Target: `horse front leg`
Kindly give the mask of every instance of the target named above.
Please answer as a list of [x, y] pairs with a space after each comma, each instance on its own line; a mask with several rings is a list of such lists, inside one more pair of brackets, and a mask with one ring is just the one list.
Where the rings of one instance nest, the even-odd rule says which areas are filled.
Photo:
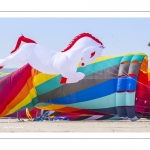
[[59, 72], [62, 76], [62, 78], [60, 80], [60, 84], [70, 83], [74, 83], [78, 82], [78, 81], [83, 79], [85, 76], [86, 75], [81, 72], [77, 72], [78, 62], [80, 60], [76, 59], [75, 61], [75, 56], [73, 60], [70, 60], [66, 55], [62, 53], [60, 57], [59, 58], [60, 61], [58, 61], [58, 68]]
[[64, 72], [61, 72], [62, 76], [63, 76], [60, 80], [60, 84], [71, 83], [75, 83], [81, 80], [85, 77], [85, 76], [86, 75], [81, 72], [70, 72], [67, 70], [68, 71], [64, 70]]

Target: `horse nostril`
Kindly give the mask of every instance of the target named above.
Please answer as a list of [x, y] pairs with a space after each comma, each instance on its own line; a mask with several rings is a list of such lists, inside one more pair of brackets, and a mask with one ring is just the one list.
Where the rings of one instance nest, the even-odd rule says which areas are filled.
[[84, 63], [80, 64], [83, 66], [84, 66]]

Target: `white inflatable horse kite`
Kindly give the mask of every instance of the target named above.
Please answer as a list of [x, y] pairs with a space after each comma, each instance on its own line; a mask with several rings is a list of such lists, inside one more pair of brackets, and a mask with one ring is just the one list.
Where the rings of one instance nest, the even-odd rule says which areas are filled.
[[[80, 72], [76, 72], [77, 70], [78, 64], [81, 60], [81, 65], [84, 66], [88, 65], [89, 63], [98, 58], [101, 54], [104, 47], [101, 41], [100, 41], [89, 33], [82, 33], [75, 37], [73, 40], [66, 49], [60, 52], [50, 50], [50, 49], [44, 46], [38, 44], [34, 41], [30, 39], [23, 36], [19, 37], [18, 42], [17, 40], [16, 48], [12, 51], [10, 55], [4, 59], [0, 59], [0, 68], [2, 68], [9, 63], [18, 62], [28, 63], [34, 68], [41, 72], [48, 74], [61, 74], [62, 76], [61, 80], [60, 81], [61, 84], [66, 83], [73, 83], [78, 82], [78, 81], [83, 79], [85, 75], [84, 74]], [[25, 44], [19, 48], [21, 41], [27, 42]]]

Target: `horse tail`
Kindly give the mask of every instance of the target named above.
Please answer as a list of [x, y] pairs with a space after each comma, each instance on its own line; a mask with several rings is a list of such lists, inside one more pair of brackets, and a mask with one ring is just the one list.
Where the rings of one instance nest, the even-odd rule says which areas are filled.
[[21, 44], [22, 41], [28, 43], [35, 43], [36, 45], [36, 42], [34, 40], [27, 38], [22, 35], [22, 36], [19, 37], [16, 44], [15, 49], [10, 52], [13, 53], [18, 49]]
[[0, 66], [0, 70], [1, 69], [5, 66]]
[[1, 69], [4, 67], [3, 64], [4, 59], [0, 59], [0, 65], [1, 63], [0, 68]]

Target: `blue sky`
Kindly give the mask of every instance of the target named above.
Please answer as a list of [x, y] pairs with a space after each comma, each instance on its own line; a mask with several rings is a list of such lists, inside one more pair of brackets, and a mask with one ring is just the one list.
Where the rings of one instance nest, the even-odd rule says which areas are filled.
[[[38, 43], [46, 46], [54, 50], [59, 51], [63, 50], [70, 42], [74, 37], [83, 32], [88, 32], [103, 42], [106, 47], [102, 55], [114, 55], [132, 53], [143, 52], [150, 56], [150, 47], [147, 46], [148, 42], [150, 42], [150, 18], [0, 18], [0, 59], [7, 57], [12, 49], [14, 49], [17, 39], [21, 34], [34, 40]], [[6, 68], [18, 68], [24, 65], [20, 63], [15, 63], [6, 66]]]

